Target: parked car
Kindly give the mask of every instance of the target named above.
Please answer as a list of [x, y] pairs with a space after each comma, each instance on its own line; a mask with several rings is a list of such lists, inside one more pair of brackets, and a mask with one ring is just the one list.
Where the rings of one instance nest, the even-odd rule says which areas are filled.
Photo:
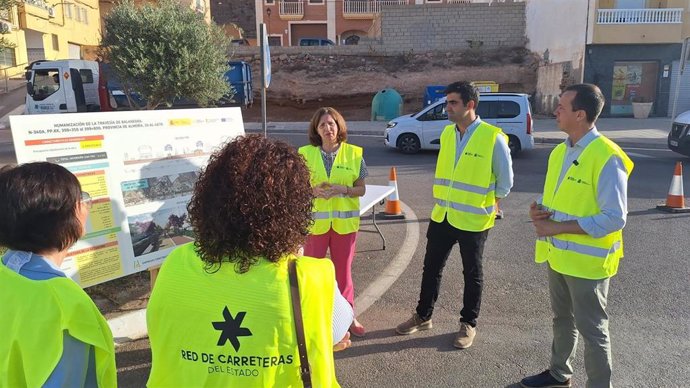
[[[480, 95], [480, 101], [477, 107], [476, 112], [483, 120], [502, 129], [509, 139], [509, 145], [512, 155], [516, 155], [522, 150], [534, 149], [534, 140], [532, 134], [533, 123], [530, 106], [527, 94], [517, 93], [486, 93]], [[384, 134], [385, 138], [384, 142], [386, 146], [398, 149], [404, 153], [413, 154], [423, 149], [439, 149], [441, 133], [446, 126], [452, 124], [448, 119], [446, 108], [446, 96], [414, 114], [402, 116], [389, 121]]]
[[299, 41], [299, 46], [331, 46], [335, 45], [333, 41], [329, 39], [321, 38], [300, 38]]
[[668, 136], [668, 148], [675, 152], [682, 154], [686, 156], [690, 156], [690, 111], [686, 111], [677, 116], [674, 121]]

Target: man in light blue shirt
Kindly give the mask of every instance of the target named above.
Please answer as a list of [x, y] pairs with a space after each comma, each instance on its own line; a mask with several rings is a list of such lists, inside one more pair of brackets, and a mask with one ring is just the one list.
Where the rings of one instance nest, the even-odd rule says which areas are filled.
[[[463, 294], [463, 306], [460, 312], [460, 328], [453, 343], [456, 348], [465, 349], [472, 345], [477, 332], [477, 322], [480, 310], [483, 284], [483, 249], [493, 222], [494, 213], [499, 201], [508, 195], [513, 185], [512, 160], [507, 142], [501, 130], [483, 122], [476, 114], [476, 108], [480, 102], [477, 90], [468, 82], [456, 82], [446, 87], [448, 119], [456, 125], [444, 129], [437, 165], [437, 173], [434, 185], [434, 195], [436, 201], [427, 233], [427, 241], [419, 300], [415, 312], [411, 318], [396, 327], [396, 334], [407, 335], [432, 328], [431, 318], [439, 293], [443, 269], [454, 245], [459, 245], [463, 268], [464, 287]], [[469, 196], [485, 196], [482, 208], [468, 201]], [[483, 180], [490, 183], [487, 188], [478, 184]], [[441, 199], [441, 191], [449, 193], [447, 197]], [[441, 171], [452, 171], [451, 176], [446, 176]], [[471, 158], [477, 158], [478, 162], [474, 162]], [[484, 222], [481, 226], [476, 220]]]
[[[622, 255], [622, 238], [619, 232], [625, 227], [627, 210], [627, 181], [633, 164], [620, 148], [602, 136], [596, 129], [595, 122], [604, 105], [604, 98], [597, 86], [588, 84], [569, 86], [561, 96], [555, 113], [558, 126], [569, 138], [551, 154], [544, 195], [531, 205], [529, 213], [539, 239], [536, 255], [537, 262], [549, 261], [548, 279], [551, 304], [554, 317], [550, 368], [541, 373], [522, 379], [521, 386], [526, 388], [549, 387], [571, 387], [572, 363], [577, 344], [578, 332], [583, 336], [585, 344], [585, 367], [587, 374], [587, 387], [610, 387], [612, 366], [607, 314], [606, 310], [609, 281], [617, 269], [617, 262]], [[576, 189], [572, 184], [565, 189], [564, 179], [581, 183], [572, 176], [589, 177], [597, 182], [588, 183], [589, 190]], [[570, 214], [576, 207], [571, 201], [576, 195], [584, 209], [596, 208], [598, 213], [580, 217]], [[605, 249], [589, 245], [609, 240], [609, 248]], [[545, 204], [561, 209], [546, 208], [541, 205], [545, 195], [550, 200]], [[584, 156], [590, 160], [582, 161], [583, 152], [589, 147], [594, 147]], [[569, 236], [588, 235], [575, 241]], [[558, 180], [551, 168], [558, 169], [559, 162]]]

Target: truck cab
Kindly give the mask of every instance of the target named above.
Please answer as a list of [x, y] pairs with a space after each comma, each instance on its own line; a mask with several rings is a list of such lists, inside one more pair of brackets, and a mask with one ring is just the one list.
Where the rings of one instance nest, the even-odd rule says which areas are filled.
[[[146, 102], [139, 94], [132, 92], [128, 98], [112, 68], [108, 63], [84, 60], [39, 60], [31, 63], [26, 69], [27, 90], [25, 114], [45, 114], [123, 110], [131, 110], [130, 100], [139, 106], [145, 106]], [[251, 106], [253, 101], [251, 70], [246, 62], [229, 62], [231, 68], [225, 75], [226, 80], [235, 90], [234, 95], [224, 97], [217, 102], [217, 106]], [[172, 102], [173, 107], [197, 107], [196, 102], [186, 98], [179, 98]]]
[[111, 110], [107, 89], [101, 75], [100, 62], [81, 60], [58, 60], [54, 61], [40, 60], [31, 63], [26, 69], [25, 77], [27, 81], [26, 114], [46, 114], [84, 112]]

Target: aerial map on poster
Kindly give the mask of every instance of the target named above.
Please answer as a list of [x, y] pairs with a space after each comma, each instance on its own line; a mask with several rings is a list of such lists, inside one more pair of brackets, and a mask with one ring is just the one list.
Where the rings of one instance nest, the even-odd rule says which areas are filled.
[[245, 133], [240, 108], [213, 108], [209, 109], [197, 109], [11, 116], [10, 120], [18, 164], [35, 161], [48, 161], [64, 166], [77, 176], [85, 192], [89, 193], [93, 200], [86, 228], [86, 235], [72, 247], [62, 266], [63, 271], [84, 288], [159, 265], [174, 247], [193, 240], [186, 208], [201, 167], [205, 165], [212, 152], [229, 140]]

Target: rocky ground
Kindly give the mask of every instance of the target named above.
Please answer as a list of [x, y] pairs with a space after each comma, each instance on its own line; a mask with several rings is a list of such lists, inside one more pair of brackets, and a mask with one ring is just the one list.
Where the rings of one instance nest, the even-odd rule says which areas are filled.
[[[421, 108], [425, 87], [429, 85], [446, 85], [457, 80], [492, 81], [499, 83], [500, 91], [534, 93], [536, 82], [537, 57], [523, 48], [504, 48], [497, 50], [470, 49], [460, 52], [442, 52], [418, 54], [410, 53], [393, 56], [345, 56], [301, 54], [272, 56], [272, 81], [267, 93], [267, 113], [269, 121], [307, 121], [314, 110], [321, 106], [332, 106], [341, 111], [347, 120], [369, 120], [371, 115], [371, 102], [376, 93], [385, 88], [394, 88], [404, 97], [404, 113], [412, 113]], [[260, 61], [258, 56], [233, 58], [248, 61], [252, 67], [254, 79], [255, 101], [254, 106], [242, 111], [246, 121], [261, 121], [261, 101], [258, 92], [260, 85]]]
[[84, 289], [91, 297], [100, 310], [108, 319], [127, 312], [145, 308], [150, 294], [150, 290], [149, 271], [143, 271]]

